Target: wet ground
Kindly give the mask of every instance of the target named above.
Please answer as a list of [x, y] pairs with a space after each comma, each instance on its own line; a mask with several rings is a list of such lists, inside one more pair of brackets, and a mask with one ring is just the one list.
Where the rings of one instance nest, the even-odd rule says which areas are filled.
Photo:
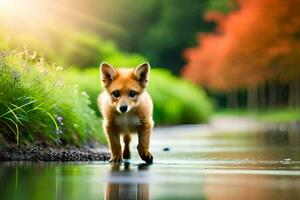
[[106, 162], [64, 162], [4, 162], [0, 163], [0, 199], [48, 200], [59, 199], [169, 199], [270, 199], [300, 199], [300, 133], [272, 132], [265, 133], [255, 132], [223, 132], [215, 133], [206, 126], [183, 126], [185, 127], [161, 128], [156, 129], [152, 138], [152, 150], [154, 157], [154, 164], [149, 166], [142, 163], [133, 148], [134, 157], [130, 162], [119, 165], [110, 165]]

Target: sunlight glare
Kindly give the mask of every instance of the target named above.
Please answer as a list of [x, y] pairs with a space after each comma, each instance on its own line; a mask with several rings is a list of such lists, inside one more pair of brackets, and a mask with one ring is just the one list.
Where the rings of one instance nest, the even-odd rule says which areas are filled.
[[12, 7], [13, 1], [11, 0], [0, 0], [0, 9], [3, 10], [8, 9], [6, 8]]
[[0, 16], [2, 23], [2, 27], [14, 33], [19, 34], [23, 34], [27, 33], [34, 34], [43, 34], [45, 31], [44, 27], [50, 25], [51, 21], [53, 25], [53, 17], [52, 13], [48, 9], [48, 7], [44, 3], [46, 2], [42, 0], [0, 0]]

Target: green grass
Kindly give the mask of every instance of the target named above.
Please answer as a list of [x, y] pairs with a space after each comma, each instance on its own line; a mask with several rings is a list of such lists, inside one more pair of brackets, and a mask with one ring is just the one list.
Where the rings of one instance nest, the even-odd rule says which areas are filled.
[[16, 52], [1, 49], [0, 52], [0, 120], [1, 142], [10, 142], [18, 144], [34, 143], [53, 144], [71, 144], [80, 145], [89, 142], [89, 140], [97, 140], [101, 142], [105, 142], [105, 138], [102, 133], [101, 126], [101, 121], [90, 107], [90, 100], [87, 94], [82, 92], [75, 86], [65, 84], [63, 74], [63, 69], [55, 65], [50, 65], [45, 62], [43, 58], [39, 58], [34, 54], [29, 54], [26, 50], [21, 52]]
[[[176, 77], [166, 70], [162, 69], [152, 69], [151, 71], [149, 85], [149, 92], [153, 98], [154, 106], [154, 119], [156, 124], [163, 125], [168, 125], [188, 123], [202, 123], [207, 121], [212, 112], [212, 105], [205, 92], [191, 83]], [[98, 95], [102, 89], [101, 87], [99, 69], [93, 69], [82, 70], [76, 69], [71, 69], [66, 71], [65, 72], [66, 82], [71, 85], [77, 85], [80, 90], [85, 92], [90, 96], [91, 102], [91, 108], [100, 115], [96, 101]]]
[[292, 109], [287, 107], [283, 107], [285, 108], [281, 108], [260, 110], [254, 111], [256, 110], [248, 110], [242, 109], [244, 110], [238, 109], [229, 109], [218, 111], [213, 115], [217, 116], [236, 116], [251, 117], [261, 121], [270, 122], [283, 122], [300, 121], [300, 110], [298, 109]]
[[296, 109], [282, 108], [284, 109], [278, 109], [263, 111], [258, 113], [257, 118], [257, 119], [270, 122], [285, 122], [296, 121], [300, 121], [300, 111]]

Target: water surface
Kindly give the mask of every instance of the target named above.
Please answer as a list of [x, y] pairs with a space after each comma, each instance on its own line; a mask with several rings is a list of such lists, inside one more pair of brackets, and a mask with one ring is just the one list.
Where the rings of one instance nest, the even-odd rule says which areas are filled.
[[153, 165], [147, 165], [142, 162], [137, 155], [133, 143], [133, 159], [128, 162], [118, 165], [111, 165], [106, 162], [64, 162], [6, 162], [0, 163], [0, 189], [1, 199], [47, 200], [60, 199], [177, 199], [290, 199], [300, 199], [300, 138], [299, 133], [285, 133], [281, 132], [271, 133], [242, 133], [206, 134], [200, 127], [186, 127], [182, 128], [161, 128], [156, 130], [152, 139], [152, 150], [155, 159]]

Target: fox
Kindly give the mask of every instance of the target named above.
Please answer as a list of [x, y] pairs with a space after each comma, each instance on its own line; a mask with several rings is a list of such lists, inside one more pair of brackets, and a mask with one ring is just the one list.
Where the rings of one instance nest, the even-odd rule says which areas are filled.
[[[150, 66], [147, 62], [141, 64], [134, 68], [115, 68], [111, 65], [103, 61], [100, 66], [100, 74], [103, 90], [99, 95], [97, 100], [98, 106], [103, 118], [103, 129], [109, 142], [109, 147], [111, 155], [109, 162], [114, 163], [118, 163], [123, 162], [123, 159], [130, 159], [131, 155], [130, 148], [131, 135], [136, 132], [138, 136], [138, 141], [137, 150], [142, 160], [149, 164], [153, 163], [153, 157], [149, 150], [150, 142], [150, 138], [154, 124], [152, 116], [153, 110], [153, 102], [147, 90], [147, 86], [149, 78]], [[121, 136], [123, 139], [124, 145], [123, 152], [121, 145]]]

